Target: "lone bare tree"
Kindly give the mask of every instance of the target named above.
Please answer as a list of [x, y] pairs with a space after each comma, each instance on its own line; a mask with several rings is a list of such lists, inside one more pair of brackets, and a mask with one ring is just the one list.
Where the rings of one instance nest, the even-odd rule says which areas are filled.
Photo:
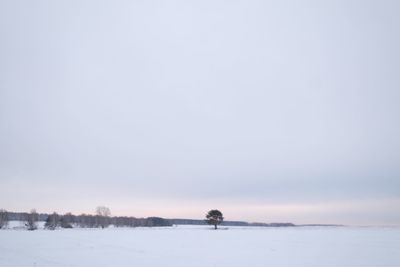
[[37, 222], [39, 218], [39, 216], [35, 209], [32, 209], [30, 213], [28, 215], [27, 213], [26, 222], [27, 229], [32, 231], [37, 229]]
[[100, 206], [96, 208], [96, 223], [99, 227], [103, 228], [107, 227], [110, 223], [110, 220], [111, 212], [109, 208], [104, 206]]
[[214, 225], [215, 229], [217, 229], [217, 225], [221, 224], [223, 222], [224, 218], [222, 213], [218, 210], [210, 210], [206, 215], [206, 222], [211, 225]]
[[6, 227], [8, 224], [8, 214], [6, 210], [0, 209], [0, 229]]

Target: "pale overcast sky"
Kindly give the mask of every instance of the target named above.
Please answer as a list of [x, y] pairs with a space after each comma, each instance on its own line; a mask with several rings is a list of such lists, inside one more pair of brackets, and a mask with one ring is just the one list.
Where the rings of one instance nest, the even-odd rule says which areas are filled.
[[106, 205], [117, 215], [201, 218], [211, 208], [221, 209], [227, 219], [268, 222], [287, 221], [298, 223], [335, 223], [373, 225], [382, 224], [400, 224], [400, 1], [100, 1], [0, 1], [0, 208], [16, 211], [28, 211], [34, 207], [40, 212], [93, 212], [97, 205]]

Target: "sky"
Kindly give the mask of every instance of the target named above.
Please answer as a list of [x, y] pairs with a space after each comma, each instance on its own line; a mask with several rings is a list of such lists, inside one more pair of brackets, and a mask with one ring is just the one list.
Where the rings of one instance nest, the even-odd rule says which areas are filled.
[[0, 0], [0, 208], [15, 211], [28, 211], [34, 207], [40, 212], [94, 213], [96, 206], [109, 206], [113, 215], [146, 216], [202, 219], [208, 210], [216, 208], [221, 210], [227, 220], [242, 220], [256, 222], [329, 223], [355, 225], [400, 225], [400, 5], [398, 1], [139, 1], [22, 1]]

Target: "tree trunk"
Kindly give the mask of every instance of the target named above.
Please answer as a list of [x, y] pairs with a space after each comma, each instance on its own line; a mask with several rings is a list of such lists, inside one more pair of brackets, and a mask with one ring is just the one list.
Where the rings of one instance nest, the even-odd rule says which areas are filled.
[[215, 230], [217, 229], [217, 224], [214, 224]]

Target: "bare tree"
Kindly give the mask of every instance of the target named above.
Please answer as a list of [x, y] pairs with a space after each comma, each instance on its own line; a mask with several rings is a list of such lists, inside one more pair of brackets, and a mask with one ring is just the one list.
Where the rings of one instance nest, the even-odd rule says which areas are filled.
[[35, 209], [32, 209], [30, 213], [28, 214], [27, 215], [26, 222], [25, 226], [26, 225], [28, 230], [36, 230], [37, 228], [37, 222], [39, 218], [39, 216]]
[[5, 228], [8, 224], [8, 214], [6, 210], [0, 209], [0, 229], [3, 228]]
[[96, 208], [96, 225], [99, 227], [103, 228], [107, 227], [110, 223], [110, 220], [111, 212], [109, 208], [104, 206], [100, 206]]

